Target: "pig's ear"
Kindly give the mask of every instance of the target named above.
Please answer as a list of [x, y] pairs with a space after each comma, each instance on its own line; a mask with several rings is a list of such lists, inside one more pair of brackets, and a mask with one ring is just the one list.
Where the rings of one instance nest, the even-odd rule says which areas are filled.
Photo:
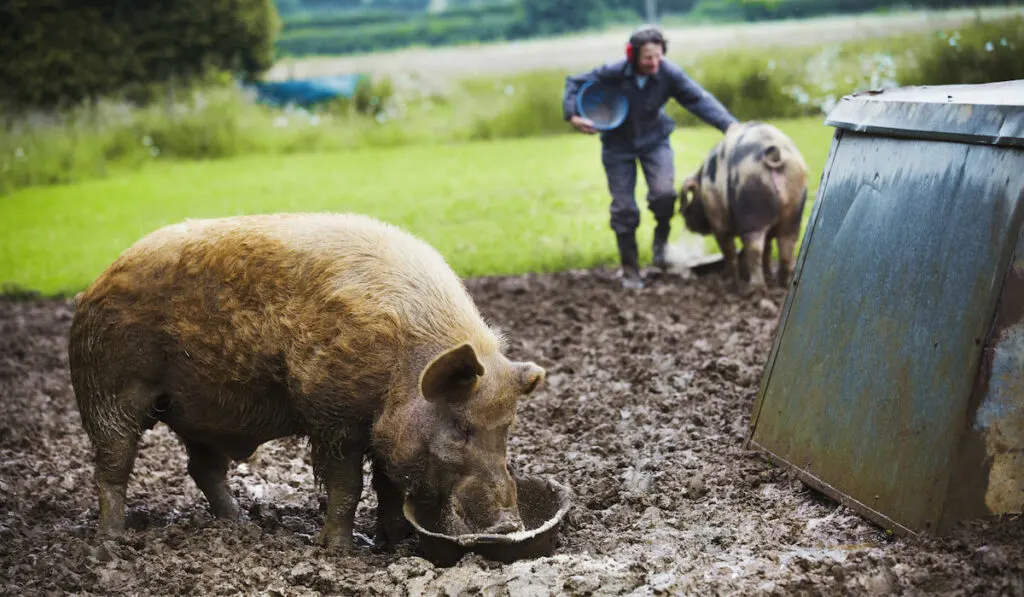
[[459, 402], [468, 398], [476, 384], [478, 377], [484, 374], [484, 369], [473, 348], [468, 342], [442, 353], [427, 365], [421, 374], [420, 385], [423, 396], [430, 402]]
[[688, 198], [690, 194], [695, 193], [699, 188], [699, 180], [701, 175], [699, 172], [685, 179], [681, 191], [681, 195], [684, 200]]
[[532, 362], [526, 362], [517, 364], [520, 386], [523, 395], [529, 395], [544, 381], [546, 374], [544, 369]]

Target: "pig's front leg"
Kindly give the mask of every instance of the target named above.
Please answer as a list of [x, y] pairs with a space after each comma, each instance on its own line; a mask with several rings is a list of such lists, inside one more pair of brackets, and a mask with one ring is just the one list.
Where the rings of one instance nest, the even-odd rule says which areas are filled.
[[797, 233], [791, 233], [779, 237], [779, 242], [780, 265], [778, 273], [778, 283], [780, 287], [788, 289], [792, 282], [795, 262], [794, 256], [797, 238]]
[[402, 511], [403, 503], [403, 495], [400, 489], [388, 478], [384, 466], [378, 459], [374, 460], [372, 483], [378, 498], [377, 525], [375, 543], [380, 550], [392, 551], [396, 545], [411, 533], [412, 527], [405, 518]]
[[362, 462], [362, 450], [357, 450], [345, 451], [343, 456], [336, 452], [330, 452], [322, 456], [320, 464], [328, 499], [324, 525], [315, 541], [325, 547], [349, 552], [353, 547], [353, 532], [354, 518], [363, 487]]

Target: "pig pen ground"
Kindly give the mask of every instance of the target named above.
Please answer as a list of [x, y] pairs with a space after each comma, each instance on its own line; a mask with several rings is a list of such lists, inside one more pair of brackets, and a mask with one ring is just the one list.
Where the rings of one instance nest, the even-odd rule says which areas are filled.
[[[303, 443], [280, 441], [265, 445], [247, 462], [233, 464], [229, 481], [248, 517], [238, 525], [215, 521], [185, 470], [185, 451], [163, 425], [145, 435], [128, 492], [130, 533], [122, 540], [93, 543], [97, 506], [88, 441], [81, 428], [69, 379], [66, 338], [73, 311], [67, 300], [0, 299], [0, 593], [14, 595], [80, 594], [169, 595], [602, 595], [611, 594], [790, 595], [795, 594], [1024, 595], [1024, 518], [1012, 516], [962, 525], [946, 538], [898, 538], [812, 490], [742, 445], [785, 292], [743, 301], [728, 293], [721, 279], [666, 275], [644, 291], [624, 294], [610, 269], [474, 279], [466, 282], [485, 316], [509, 332], [512, 358], [534, 359], [549, 371], [546, 385], [521, 406], [509, 449], [514, 472], [550, 476], [570, 487], [575, 495], [554, 556], [501, 565], [470, 555], [451, 568], [437, 568], [418, 556], [414, 539], [403, 542], [393, 554], [376, 553], [365, 545], [352, 557], [322, 552], [309, 541], [322, 523], [323, 496], [316, 493]], [[357, 532], [372, 536], [375, 502], [368, 480], [357, 518]]]

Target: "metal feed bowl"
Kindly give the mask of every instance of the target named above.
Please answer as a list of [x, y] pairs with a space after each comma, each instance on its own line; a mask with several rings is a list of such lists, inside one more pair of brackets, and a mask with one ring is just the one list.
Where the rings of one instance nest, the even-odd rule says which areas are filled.
[[526, 530], [507, 534], [469, 534], [454, 536], [436, 532], [436, 516], [425, 512], [418, 516], [415, 505], [407, 500], [403, 507], [403, 513], [419, 536], [420, 549], [425, 558], [439, 566], [452, 566], [466, 554], [472, 552], [491, 560], [507, 563], [523, 559], [541, 557], [552, 554], [556, 545], [557, 531], [564, 516], [571, 504], [571, 493], [566, 487], [552, 480], [538, 477], [518, 477], [516, 481], [520, 513]]
[[595, 81], [587, 81], [579, 89], [576, 100], [577, 111], [579, 115], [590, 120], [596, 130], [603, 131], [611, 130], [621, 125], [627, 115], [629, 108], [628, 102], [624, 94], [610, 87]]

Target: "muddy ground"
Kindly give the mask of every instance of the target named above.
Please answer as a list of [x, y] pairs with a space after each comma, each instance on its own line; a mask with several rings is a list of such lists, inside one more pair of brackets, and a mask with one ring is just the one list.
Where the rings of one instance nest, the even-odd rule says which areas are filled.
[[[309, 541], [322, 522], [322, 497], [316, 494], [303, 443], [282, 441], [264, 445], [250, 461], [233, 465], [230, 484], [249, 516], [241, 525], [215, 521], [185, 470], [185, 452], [163, 425], [146, 434], [128, 492], [130, 533], [124, 540], [93, 543], [98, 503], [91, 484], [90, 447], [79, 423], [69, 379], [65, 339], [73, 311], [66, 301], [0, 300], [0, 592], [5, 594], [260, 595], [516, 595], [583, 594], [792, 595], [807, 594], [1024, 595], [1024, 518], [1008, 517], [962, 525], [951, 538], [894, 538], [846, 508], [809, 489], [742, 445], [784, 293], [747, 301], [732, 297], [717, 278], [691, 279], [670, 275], [644, 291], [624, 295], [610, 270], [558, 274], [472, 280], [467, 283], [485, 315], [510, 333], [513, 357], [533, 359], [548, 369], [548, 381], [535, 397], [521, 405], [509, 456], [516, 472], [551, 476], [571, 487], [576, 496], [553, 557], [500, 566], [472, 555], [450, 568], [438, 568], [418, 556], [416, 541], [406, 540], [394, 554], [374, 553], [369, 546], [349, 558], [323, 552]], [[375, 500], [368, 481], [356, 530], [372, 537]]]

